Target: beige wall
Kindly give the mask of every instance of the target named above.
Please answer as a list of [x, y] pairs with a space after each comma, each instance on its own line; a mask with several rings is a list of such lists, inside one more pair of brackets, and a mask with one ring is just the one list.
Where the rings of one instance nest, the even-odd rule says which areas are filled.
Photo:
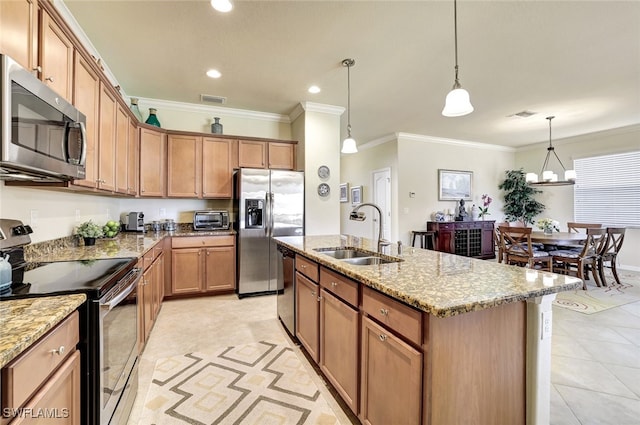
[[[574, 159], [578, 158], [640, 150], [640, 126], [631, 126], [622, 128], [563, 139], [553, 140], [553, 144], [557, 153], [566, 168], [572, 168]], [[566, 230], [566, 223], [574, 220], [574, 211], [573, 186], [561, 186], [545, 188], [538, 198], [547, 207], [541, 217], [548, 217], [558, 220], [561, 224], [561, 230]], [[640, 258], [637, 254], [640, 250], [640, 228], [627, 229], [624, 245], [619, 257], [620, 267], [640, 271]], [[539, 172], [545, 157], [548, 143], [541, 143], [525, 148], [519, 149], [515, 154], [517, 168], [523, 167], [525, 171]], [[556, 173], [561, 168], [555, 160], [551, 161], [557, 168]]]

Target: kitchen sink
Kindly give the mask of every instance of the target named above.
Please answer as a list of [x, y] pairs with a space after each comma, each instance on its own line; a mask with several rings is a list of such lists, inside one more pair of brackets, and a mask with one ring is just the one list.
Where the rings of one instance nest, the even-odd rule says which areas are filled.
[[352, 248], [316, 248], [315, 251], [332, 257], [342, 262], [354, 265], [373, 265], [384, 264], [404, 261], [401, 259], [382, 255], [376, 252]]

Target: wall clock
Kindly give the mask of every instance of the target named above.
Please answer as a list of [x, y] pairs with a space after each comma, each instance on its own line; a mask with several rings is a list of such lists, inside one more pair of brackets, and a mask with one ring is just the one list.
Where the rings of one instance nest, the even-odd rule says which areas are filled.
[[329, 195], [330, 193], [330, 186], [326, 183], [321, 183], [318, 187], [317, 189], [318, 193], [321, 197], [325, 197]]
[[328, 166], [323, 165], [318, 168], [318, 176], [322, 179], [326, 179], [330, 177], [330, 170]]

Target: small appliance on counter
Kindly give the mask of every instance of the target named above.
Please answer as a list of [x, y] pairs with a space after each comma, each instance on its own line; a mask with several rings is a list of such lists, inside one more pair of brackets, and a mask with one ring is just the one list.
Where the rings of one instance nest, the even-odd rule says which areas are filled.
[[145, 229], [144, 224], [144, 212], [133, 212], [126, 212], [121, 214], [120, 221], [122, 225], [122, 230], [132, 232], [144, 232]]
[[163, 222], [163, 230], [171, 232], [177, 230], [177, 223], [172, 219], [167, 219], [167, 220]]
[[213, 230], [228, 230], [230, 227], [229, 212], [225, 210], [202, 210], [194, 212], [193, 225], [194, 230], [212, 231]]

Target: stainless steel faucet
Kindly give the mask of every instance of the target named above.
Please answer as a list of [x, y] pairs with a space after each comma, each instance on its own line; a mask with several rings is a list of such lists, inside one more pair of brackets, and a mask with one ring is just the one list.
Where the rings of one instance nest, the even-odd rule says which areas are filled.
[[376, 209], [379, 215], [379, 229], [377, 245], [377, 252], [382, 253], [383, 247], [390, 245], [390, 242], [382, 238], [383, 224], [383, 214], [379, 206], [375, 204], [371, 203], [361, 203], [354, 208], [351, 212], [349, 218], [356, 221], [363, 221], [366, 219], [366, 215], [362, 212], [357, 211], [364, 206], [370, 206]]

